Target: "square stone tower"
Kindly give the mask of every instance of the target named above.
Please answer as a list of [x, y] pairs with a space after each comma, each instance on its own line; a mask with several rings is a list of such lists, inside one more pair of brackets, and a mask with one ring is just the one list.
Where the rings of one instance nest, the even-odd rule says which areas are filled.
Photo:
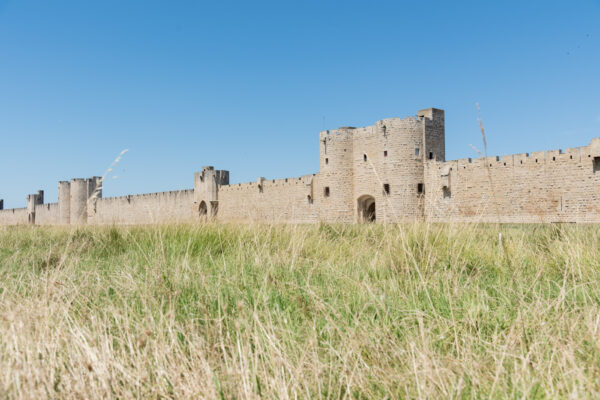
[[218, 190], [220, 185], [229, 185], [229, 171], [223, 170], [215, 170], [213, 166], [204, 166], [201, 171], [194, 173], [194, 209], [202, 219], [203, 218], [213, 217], [217, 215], [218, 209]]

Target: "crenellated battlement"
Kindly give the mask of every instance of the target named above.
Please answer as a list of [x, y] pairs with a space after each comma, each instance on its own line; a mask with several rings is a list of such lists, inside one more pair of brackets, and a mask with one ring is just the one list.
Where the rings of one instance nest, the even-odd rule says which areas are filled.
[[575, 163], [586, 162], [586, 158], [590, 159], [593, 157], [600, 156], [600, 149], [597, 150], [591, 145], [578, 147], [562, 149], [537, 151], [526, 153], [518, 153], [506, 155], [482, 157], [476, 158], [465, 158], [443, 162], [432, 160], [427, 160], [427, 162], [441, 168], [445, 166], [458, 167], [458, 170], [466, 170], [470, 168], [477, 169], [484, 167], [494, 168], [509, 167], [526, 167], [534, 165], [547, 167], [552, 166], [560, 167], [564, 162]]
[[230, 183], [228, 171], [206, 166], [193, 175], [193, 189], [149, 193], [103, 198], [101, 177], [78, 178], [58, 182], [58, 203], [45, 203], [43, 190], [27, 196], [27, 207], [5, 210], [0, 199], [0, 225], [33, 224], [40, 225], [184, 223], [212, 220], [233, 221], [313, 223], [318, 221], [335, 222], [367, 222], [371, 221], [396, 222], [420, 220], [430, 221], [493, 222], [600, 222], [600, 138], [593, 138], [587, 146], [445, 161], [445, 118], [443, 109], [430, 108], [418, 111], [414, 116], [380, 119], [370, 126], [360, 127], [345, 126], [319, 133], [319, 172], [290, 178], [270, 179], [261, 176], [252, 182]]

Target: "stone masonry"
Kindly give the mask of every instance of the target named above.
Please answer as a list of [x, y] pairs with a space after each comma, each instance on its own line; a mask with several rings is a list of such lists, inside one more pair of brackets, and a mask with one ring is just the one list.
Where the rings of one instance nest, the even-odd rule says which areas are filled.
[[4, 209], [0, 199], [0, 225], [34, 224], [39, 225], [138, 224], [200, 221], [269, 222], [309, 223], [320, 222], [364, 222], [379, 221], [391, 223], [419, 220], [437, 222], [496, 222], [527, 223], [550, 222], [600, 222], [600, 138], [593, 139], [587, 147], [474, 159], [445, 160], [444, 110], [431, 108], [419, 111], [415, 117], [383, 119], [371, 126], [359, 128], [345, 127], [319, 133], [320, 159], [320, 172], [299, 177], [273, 180], [260, 177], [249, 183], [229, 184], [229, 172], [208, 167], [194, 174], [194, 188], [187, 190], [103, 198], [101, 177], [58, 182], [58, 203], [44, 203], [44, 191], [28, 195], [26, 208]]

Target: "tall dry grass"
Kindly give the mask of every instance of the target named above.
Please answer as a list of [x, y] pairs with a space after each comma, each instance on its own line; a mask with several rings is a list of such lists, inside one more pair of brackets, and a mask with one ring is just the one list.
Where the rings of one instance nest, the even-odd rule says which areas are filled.
[[595, 226], [502, 226], [503, 246], [498, 245], [498, 225], [386, 225], [245, 226], [211, 225], [110, 228], [91, 227], [72, 231], [62, 228], [0, 228], [0, 398], [515, 398], [599, 397], [600, 393], [600, 234]]

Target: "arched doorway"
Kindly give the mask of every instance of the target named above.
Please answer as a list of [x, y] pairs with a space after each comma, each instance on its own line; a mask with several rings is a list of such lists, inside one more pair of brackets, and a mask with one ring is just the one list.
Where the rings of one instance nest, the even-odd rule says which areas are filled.
[[202, 217], [206, 216], [208, 212], [207, 205], [205, 201], [201, 201], [199, 205], [198, 211], [200, 216]]
[[374, 197], [367, 195], [365, 195], [358, 198], [357, 203], [359, 222], [374, 222], [376, 219], [376, 206]]

